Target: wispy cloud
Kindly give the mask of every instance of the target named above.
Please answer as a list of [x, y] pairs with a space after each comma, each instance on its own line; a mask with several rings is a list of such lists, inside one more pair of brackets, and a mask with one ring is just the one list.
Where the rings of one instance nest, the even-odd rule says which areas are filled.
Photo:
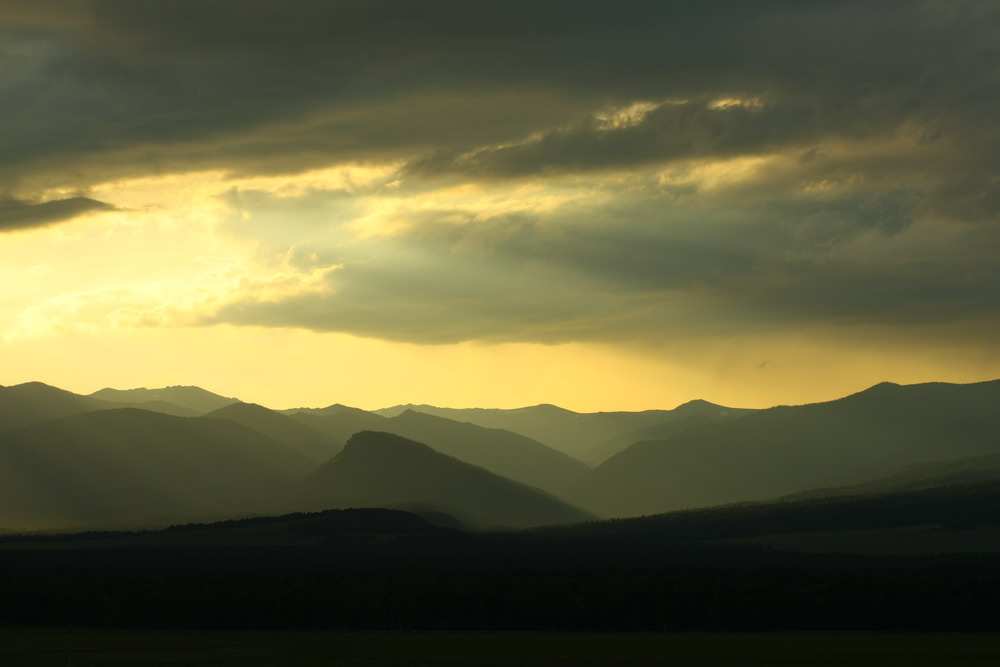
[[38, 202], [9, 198], [0, 200], [0, 233], [42, 227], [69, 220], [87, 213], [115, 209], [111, 204], [84, 197], [68, 198]]

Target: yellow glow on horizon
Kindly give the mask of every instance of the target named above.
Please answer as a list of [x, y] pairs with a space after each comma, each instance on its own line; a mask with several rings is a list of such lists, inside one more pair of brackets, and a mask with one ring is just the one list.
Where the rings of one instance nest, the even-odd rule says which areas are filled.
[[[598, 206], [653, 174], [663, 186], [693, 185], [701, 192], [756, 187], [760, 178], [800, 173], [799, 155], [790, 153], [692, 162], [635, 175], [622, 172], [559, 177], [541, 182], [520, 181], [439, 186], [413, 192], [398, 178], [398, 164], [349, 165], [292, 176], [233, 178], [220, 170], [109, 182], [88, 194], [118, 209], [91, 213], [62, 224], [0, 236], [0, 280], [13, 287], [0, 296], [0, 384], [39, 380], [85, 394], [107, 385], [120, 388], [190, 384], [273, 407], [317, 406], [340, 402], [370, 409], [408, 402], [455, 407], [516, 407], [545, 402], [580, 411], [670, 408], [695, 397], [742, 408], [828, 400], [885, 380], [908, 383], [934, 380], [964, 382], [1000, 378], [1000, 351], [989, 334], [978, 344], [947, 348], [947, 330], [920, 340], [916, 329], [907, 330], [908, 343], [893, 339], [894, 332], [835, 330], [763, 334], [748, 337], [673, 341], [660, 347], [581, 343], [555, 345], [469, 343], [427, 346], [292, 329], [192, 325], [221, 305], [246, 299], [270, 300], [327, 289], [336, 265], [293, 261], [297, 230], [268, 244], [266, 233], [280, 227], [281, 215], [261, 234], [223, 197], [236, 188], [290, 200], [321, 190], [351, 195], [350, 220], [330, 220], [324, 210], [300, 232], [324, 243], [359, 244], [397, 235], [429, 217], [440, 226], [485, 223], [513, 214], [537, 214]], [[904, 244], [932, 244], [941, 253], [941, 232], [921, 222], [891, 239], [860, 235], [851, 247], [856, 256], [880, 257]], [[892, 153], [902, 136], [883, 146], [864, 147], [873, 158]], [[840, 144], [823, 148], [833, 161], [856, 147]], [[812, 193], [853, 185], [849, 180], [816, 185]], [[389, 244], [371, 248], [382, 253], [394, 252]], [[791, 188], [810, 187], [790, 177]]]
[[[371, 187], [391, 177], [399, 165], [364, 166], [344, 165], [290, 177], [258, 177], [236, 180], [217, 170], [112, 181], [94, 187], [88, 195], [116, 206], [116, 210], [87, 214], [62, 224], [0, 236], [4, 259], [0, 266], [0, 279], [19, 288], [8, 291], [0, 302], [0, 339], [9, 341], [76, 333], [98, 334], [121, 328], [184, 325], [226, 301], [238, 298], [275, 299], [323, 289], [323, 278], [338, 267], [326, 266], [298, 269], [280, 256], [263, 265], [255, 255], [258, 241], [220, 232], [219, 226], [234, 213], [220, 196], [236, 187], [263, 190], [280, 197], [295, 197], [317, 188], [346, 190]], [[73, 193], [52, 190], [45, 197], [58, 199]]]
[[402, 403], [425, 403], [448, 407], [521, 407], [545, 402], [580, 411], [667, 409], [697, 397], [727, 406], [764, 408], [777, 404], [797, 404], [834, 399], [885, 380], [906, 384], [927, 381], [974, 382], [1000, 377], [1000, 352], [972, 355], [957, 349], [952, 356], [918, 345], [891, 348], [823, 337], [776, 335], [743, 342], [692, 342], [655, 351], [648, 348], [625, 350], [598, 344], [470, 344], [422, 346], [299, 330], [220, 326], [205, 328], [117, 330], [96, 336], [69, 332], [60, 337], [0, 343], [1, 384], [38, 380], [84, 394], [106, 386], [124, 388], [195, 384], [214, 392], [274, 408], [319, 407], [338, 402], [370, 410]]

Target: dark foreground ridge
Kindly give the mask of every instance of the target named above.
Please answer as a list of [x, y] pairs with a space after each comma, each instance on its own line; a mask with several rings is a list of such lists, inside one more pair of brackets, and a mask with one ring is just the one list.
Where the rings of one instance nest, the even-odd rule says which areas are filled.
[[[147, 628], [365, 630], [670, 630], [795, 630], [996, 631], [1000, 614], [1000, 556], [988, 553], [875, 556], [783, 552], [758, 545], [720, 542], [752, 515], [766, 512], [757, 507], [722, 509], [704, 521], [685, 514], [526, 531], [469, 533], [438, 527], [403, 511], [355, 509], [180, 526], [154, 532], [8, 537], [0, 542], [0, 570], [11, 575], [0, 579], [0, 616], [7, 624]], [[837, 505], [818, 505], [828, 531], [849, 527], [859, 514], [856, 506], [839, 521]], [[783, 529], [795, 531], [811, 501], [798, 504]], [[897, 525], [927, 522], [926, 517], [909, 510], [897, 512]], [[769, 530], [781, 529], [781, 516], [755, 519]], [[952, 507], [957, 511], [969, 498], [956, 487]], [[1000, 494], [1000, 490], [977, 487], [972, 495]], [[960, 533], [961, 528], [938, 525], [938, 530]]]

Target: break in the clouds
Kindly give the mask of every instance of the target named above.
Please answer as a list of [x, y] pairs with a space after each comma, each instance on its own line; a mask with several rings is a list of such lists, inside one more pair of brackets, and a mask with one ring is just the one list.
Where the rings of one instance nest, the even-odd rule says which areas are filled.
[[[769, 200], [738, 210], [735, 205], [704, 204], [695, 196], [671, 198], [655, 190], [644, 195], [632, 192], [626, 203], [612, 193], [589, 202], [585, 193], [548, 211], [522, 211], [489, 216], [472, 210], [393, 211], [389, 216], [399, 226], [392, 234], [330, 245], [303, 242], [293, 260], [303, 271], [326, 265], [325, 287], [275, 300], [240, 299], [210, 316], [207, 321], [286, 326], [291, 323], [307, 328], [426, 343], [450, 343], [464, 340], [565, 342], [573, 340], [661, 340], [675, 336], [724, 336], [817, 324], [912, 326], [995, 317], [1000, 275], [993, 260], [996, 238], [983, 245], [954, 231], [941, 233], [925, 222], [913, 223], [913, 197], [909, 192], [864, 193], [838, 197], [809, 196], [778, 203]], [[725, 201], [727, 193], [717, 188], [704, 196]]]
[[[215, 170], [232, 184], [217, 200], [230, 212], [219, 232], [256, 243], [256, 261], [279, 273], [310, 276], [307, 289], [264, 293], [250, 285], [203, 303], [194, 321], [315, 329], [412, 342], [620, 340], [732, 335], [751, 330], [837, 325], [905, 327], [951, 322], [950, 336], [1000, 317], [1000, 128], [1000, 8], [983, 2], [504, 2], [97, 2], [13, 4], [0, 21], [1, 94], [15, 103], [0, 107], [0, 176], [18, 199], [0, 210], [0, 230], [67, 219], [101, 203], [77, 197], [30, 206], [23, 203], [123, 179]], [[360, 165], [381, 175], [370, 182], [279, 193], [254, 190], [254, 177], [305, 174], [343, 165]]]

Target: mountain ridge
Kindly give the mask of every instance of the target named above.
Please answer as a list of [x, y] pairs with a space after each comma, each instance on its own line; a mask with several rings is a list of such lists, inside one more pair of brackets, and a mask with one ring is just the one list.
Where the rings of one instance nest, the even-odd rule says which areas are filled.
[[615, 411], [579, 413], [549, 404], [509, 409], [487, 408], [441, 408], [424, 404], [399, 405], [374, 411], [384, 416], [397, 416], [407, 409], [457, 421], [471, 423], [487, 428], [499, 428], [523, 435], [586, 463], [598, 463], [593, 454], [594, 450], [604, 443], [627, 432], [681, 418], [691, 411], [704, 411], [706, 406], [727, 411], [741, 411], [745, 409], [721, 407], [698, 398], [671, 410]]
[[203, 414], [241, 401], [235, 398], [224, 397], [194, 385], [174, 385], [165, 387], [150, 389], [144, 387], [121, 390], [108, 387], [103, 388], [92, 393], [89, 397], [105, 401], [131, 403], [154, 401], [163, 401], [181, 406]]

